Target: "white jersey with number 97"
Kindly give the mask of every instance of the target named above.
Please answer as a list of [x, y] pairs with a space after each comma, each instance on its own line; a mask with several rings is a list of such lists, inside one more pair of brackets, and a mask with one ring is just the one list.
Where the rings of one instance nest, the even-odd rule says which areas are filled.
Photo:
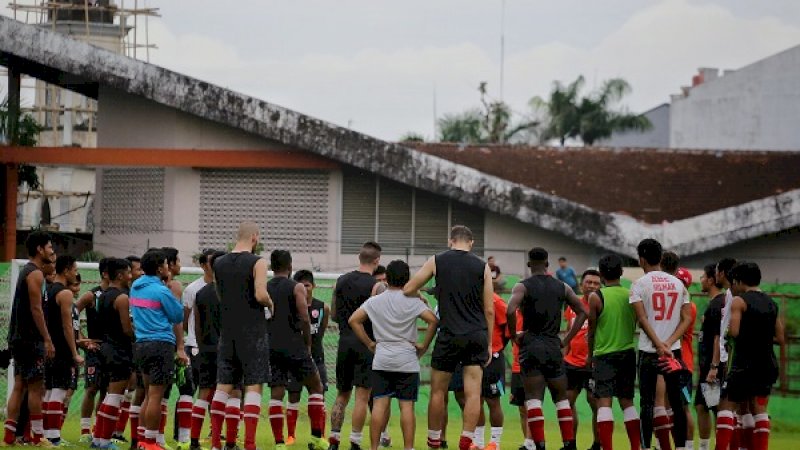
[[[688, 304], [690, 300], [688, 292], [681, 281], [675, 277], [662, 271], [654, 271], [646, 274], [631, 285], [629, 301], [632, 305], [641, 301], [647, 314], [648, 321], [658, 338], [664, 343], [675, 331], [681, 321], [681, 308], [683, 304]], [[644, 332], [640, 332], [639, 347], [640, 351], [655, 353], [656, 349], [651, 341]], [[679, 339], [672, 345], [671, 350], [677, 350], [681, 348], [681, 340]]]

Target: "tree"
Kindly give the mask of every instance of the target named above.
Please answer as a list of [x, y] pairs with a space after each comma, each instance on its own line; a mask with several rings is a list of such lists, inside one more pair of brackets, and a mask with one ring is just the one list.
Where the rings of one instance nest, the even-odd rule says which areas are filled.
[[[19, 123], [17, 129], [17, 141], [20, 146], [27, 146], [32, 147], [36, 145], [39, 134], [43, 129], [30, 114], [20, 114]], [[18, 185], [26, 183], [32, 191], [41, 188], [35, 166], [20, 164], [18, 167]], [[8, 97], [0, 105], [0, 143], [13, 141], [9, 135], [10, 129], [10, 114]]]
[[414, 132], [408, 132], [401, 136], [399, 140], [400, 143], [420, 143], [425, 142], [425, 138], [421, 134]]
[[487, 82], [480, 82], [478, 89], [480, 96], [481, 108], [470, 109], [460, 113], [452, 114], [447, 114], [438, 120], [440, 142], [455, 142], [472, 144], [491, 143], [507, 143], [524, 131], [535, 128], [538, 122], [526, 120], [522, 120], [512, 125], [512, 112], [508, 105], [501, 101], [488, 99]]
[[542, 111], [544, 116], [543, 124], [539, 131], [539, 137], [542, 142], [557, 138], [563, 147], [567, 139], [580, 138], [585, 146], [592, 146], [597, 140], [610, 137], [613, 132], [633, 130], [645, 131], [653, 126], [645, 116], [630, 113], [624, 108], [615, 108], [616, 104], [632, 90], [630, 86], [624, 79], [616, 78], [605, 81], [600, 88], [586, 96], [579, 97], [585, 82], [584, 77], [580, 76], [566, 87], [556, 80], [547, 102], [539, 97], [534, 97], [530, 102], [534, 110]]

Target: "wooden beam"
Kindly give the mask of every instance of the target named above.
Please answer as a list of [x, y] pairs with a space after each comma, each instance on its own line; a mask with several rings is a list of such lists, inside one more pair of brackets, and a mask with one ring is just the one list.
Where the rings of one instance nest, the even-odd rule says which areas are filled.
[[302, 151], [272, 150], [204, 150], [182, 149], [118, 148], [37, 147], [0, 147], [0, 163], [17, 163], [71, 166], [115, 166], [170, 167], [223, 168], [313, 169], [326, 169], [331, 170], [339, 168], [339, 164], [335, 161]]

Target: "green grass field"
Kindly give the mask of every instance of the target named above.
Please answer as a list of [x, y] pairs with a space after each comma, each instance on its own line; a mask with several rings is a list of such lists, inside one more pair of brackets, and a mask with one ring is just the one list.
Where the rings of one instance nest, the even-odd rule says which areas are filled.
[[[792, 399], [775, 397], [771, 401], [769, 409], [772, 419], [772, 430], [770, 448], [774, 450], [794, 449], [800, 428], [800, 399]], [[501, 449], [517, 449], [522, 442], [522, 433], [517, 409], [504, 402], [505, 428]], [[415, 448], [426, 448], [425, 444], [427, 425], [427, 416], [428, 392], [427, 386], [422, 386], [416, 407], [417, 427], [415, 442]], [[578, 399], [579, 419], [578, 448], [582, 450], [588, 448], [591, 444], [592, 438], [590, 430], [587, 426], [590, 422], [590, 414], [583, 397]], [[78, 442], [79, 432], [78, 411], [81, 393], [76, 393], [71, 406], [69, 418], [63, 429], [63, 435], [66, 440], [73, 443]], [[456, 448], [461, 427], [461, 413], [451, 396], [448, 413], [450, 424], [447, 431], [447, 439], [451, 448]], [[551, 448], [561, 448], [560, 436], [552, 403], [546, 400], [545, 405], [546, 427], [546, 435]], [[256, 445], [262, 450], [273, 448], [274, 442], [266, 415], [266, 404], [262, 410]], [[402, 449], [402, 437], [399, 425], [399, 411], [394, 403], [390, 431], [393, 442], [392, 449]], [[300, 449], [306, 449], [307, 438], [310, 434], [307, 416], [302, 408], [298, 427], [298, 442], [292, 447]], [[615, 447], [620, 449], [629, 448], [625, 432], [621, 424], [621, 414], [615, 406], [615, 414], [618, 418], [614, 436]], [[349, 414], [342, 435], [346, 440], [350, 431]], [[368, 424], [364, 431], [364, 447], [368, 448], [369, 431]], [[206, 418], [203, 437], [207, 436], [208, 418]], [[171, 433], [172, 424], [171, 419], [167, 427], [168, 437]]]

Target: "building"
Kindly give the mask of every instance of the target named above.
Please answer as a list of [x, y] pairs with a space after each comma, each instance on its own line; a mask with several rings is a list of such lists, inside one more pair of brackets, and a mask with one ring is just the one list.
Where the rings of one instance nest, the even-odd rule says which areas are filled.
[[[230, 243], [240, 220], [253, 219], [263, 225], [267, 250], [283, 248], [293, 251], [296, 266], [341, 272], [356, 265], [354, 254], [362, 241], [376, 239], [385, 245], [385, 260], [398, 257], [417, 265], [445, 246], [450, 225], [467, 224], [476, 234], [476, 252], [495, 255], [506, 273], [524, 273], [525, 251], [535, 245], [545, 246], [555, 257], [565, 255], [579, 268], [594, 264], [607, 251], [634, 258], [636, 244], [644, 237], [656, 237], [683, 256], [687, 264], [699, 266], [725, 253], [762, 262], [768, 279], [800, 281], [800, 176], [800, 152], [740, 152], [665, 150], [562, 149], [506, 146], [494, 147], [423, 144], [413, 147], [382, 141], [260, 100], [6, 18], [0, 18], [0, 65], [61, 85], [98, 101], [98, 149], [27, 149], [24, 157], [53, 164], [98, 165], [97, 194], [94, 221], [94, 248], [108, 254], [142, 253], [149, 246], [173, 245], [187, 255], [208, 247], [223, 248]], [[0, 156], [5, 163], [22, 162], [21, 149], [0, 147]]]
[[629, 132], [617, 133], [599, 144], [611, 147], [673, 148], [696, 149], [761, 150], [800, 151], [800, 129], [796, 126], [800, 119], [800, 46], [796, 46], [736, 70], [727, 70], [722, 73], [716, 68], [700, 68], [689, 86], [682, 87], [680, 93], [671, 96], [671, 101], [644, 113], [655, 126], [647, 132]]

